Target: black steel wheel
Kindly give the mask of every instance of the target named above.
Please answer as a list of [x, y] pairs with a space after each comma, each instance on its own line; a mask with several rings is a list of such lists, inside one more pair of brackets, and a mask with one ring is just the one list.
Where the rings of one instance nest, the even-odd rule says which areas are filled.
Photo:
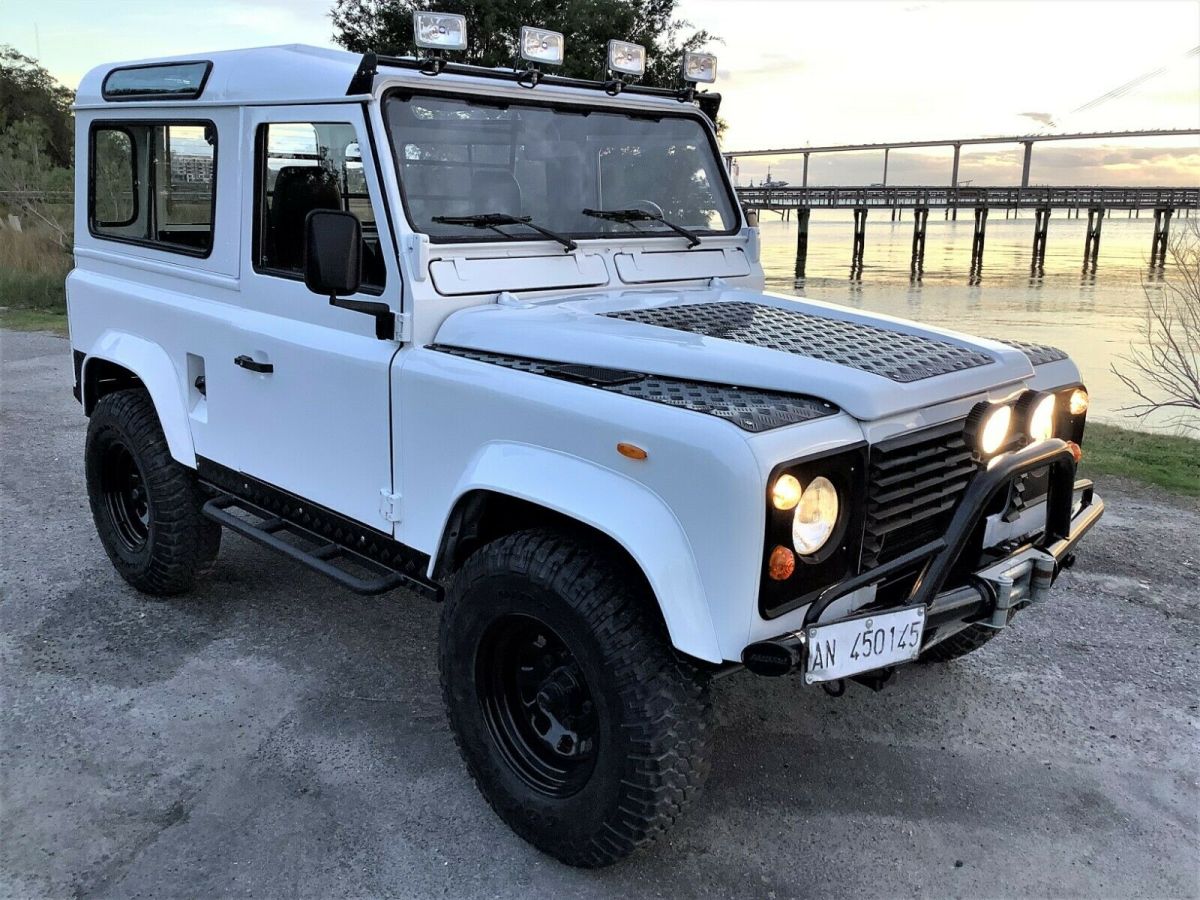
[[568, 797], [580, 790], [590, 776], [596, 757], [597, 726], [595, 705], [578, 661], [553, 629], [533, 616], [511, 615], [497, 619], [483, 636], [476, 659], [476, 687], [486, 724], [499, 752], [528, 787], [552, 797]]
[[598, 867], [621, 859], [666, 831], [698, 791], [707, 772], [711, 724], [707, 677], [673, 653], [652, 596], [631, 563], [597, 540], [550, 530], [533, 530], [506, 536], [478, 550], [453, 578], [442, 615], [438, 652], [443, 694], [456, 743], [478, 788], [499, 816], [520, 836], [543, 851], [573, 866]]
[[155, 595], [174, 595], [190, 589], [196, 576], [211, 566], [219, 551], [221, 528], [200, 513], [203, 500], [194, 471], [176, 462], [171, 456], [150, 396], [143, 390], [123, 390], [100, 398], [90, 418], [85, 453], [85, 464], [89, 499], [97, 531], [105, 550], [120, 575], [138, 590]]
[[143, 548], [149, 536], [150, 512], [148, 496], [144, 478], [130, 450], [119, 440], [113, 440], [104, 447], [100, 464], [100, 489], [105, 507], [118, 537], [129, 551], [136, 552]]

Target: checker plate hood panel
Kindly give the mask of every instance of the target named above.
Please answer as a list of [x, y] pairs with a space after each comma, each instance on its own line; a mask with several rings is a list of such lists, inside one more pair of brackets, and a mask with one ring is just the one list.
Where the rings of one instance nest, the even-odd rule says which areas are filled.
[[1034, 375], [1030, 360], [1021, 350], [1005, 344], [814, 301], [743, 290], [621, 290], [532, 303], [472, 307], [449, 316], [436, 335], [439, 344], [562, 362], [627, 369], [638, 372], [811, 395], [832, 402], [860, 420], [870, 420], [979, 393], [1014, 388]]

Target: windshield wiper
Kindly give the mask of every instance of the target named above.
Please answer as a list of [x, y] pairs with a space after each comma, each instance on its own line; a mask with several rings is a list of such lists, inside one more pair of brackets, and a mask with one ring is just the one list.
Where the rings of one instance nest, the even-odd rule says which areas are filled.
[[693, 232], [681, 226], [666, 219], [661, 215], [641, 209], [630, 208], [613, 210], [583, 209], [581, 214], [593, 217], [628, 224], [641, 221], [656, 221], [689, 240], [688, 249], [698, 246], [701, 242], [698, 236]]
[[510, 239], [515, 236], [499, 230], [499, 225], [523, 225], [563, 245], [566, 252], [575, 251], [579, 245], [573, 240], [533, 223], [530, 216], [515, 216], [503, 213], [482, 213], [462, 216], [433, 216], [431, 220], [436, 223], [452, 225], [462, 225], [478, 228], [490, 229]]

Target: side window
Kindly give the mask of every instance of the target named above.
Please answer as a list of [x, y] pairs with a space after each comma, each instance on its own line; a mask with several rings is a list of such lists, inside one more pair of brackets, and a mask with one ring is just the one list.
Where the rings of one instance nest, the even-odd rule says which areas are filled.
[[94, 229], [110, 229], [128, 227], [137, 219], [137, 191], [136, 155], [132, 135], [119, 127], [97, 128], [94, 135], [92, 151], [94, 171], [91, 216]]
[[215, 135], [209, 140], [209, 127], [191, 125], [170, 125], [153, 129], [158, 146], [155, 158], [161, 170], [156, 181], [161, 196], [156, 199], [161, 208], [157, 232], [158, 240], [206, 249], [211, 248], [213, 225]]
[[353, 212], [363, 225], [363, 290], [378, 294], [384, 287], [386, 273], [377, 223], [354, 127], [348, 123], [267, 123], [259, 126], [256, 142], [256, 193], [254, 235], [254, 268], [269, 274], [298, 279], [303, 277], [305, 222], [308, 213], [316, 209], [335, 209]]
[[134, 242], [164, 250], [206, 257], [212, 249], [216, 189], [215, 170], [217, 134], [212, 123], [170, 122], [123, 122], [99, 124], [93, 127], [90, 150], [89, 211], [91, 233], [97, 237]]

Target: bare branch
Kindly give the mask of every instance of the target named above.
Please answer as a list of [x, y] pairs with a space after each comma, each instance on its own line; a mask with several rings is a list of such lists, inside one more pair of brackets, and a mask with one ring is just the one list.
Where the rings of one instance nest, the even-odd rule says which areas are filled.
[[1121, 408], [1130, 417], [1142, 419], [1162, 410], [1177, 409], [1185, 410], [1167, 421], [1172, 428], [1190, 431], [1200, 430], [1200, 223], [1190, 221], [1177, 232], [1170, 246], [1168, 271], [1161, 286], [1142, 284], [1146, 302], [1144, 319], [1138, 331], [1140, 340], [1131, 343], [1128, 352], [1110, 366], [1111, 370], [1140, 402]]

